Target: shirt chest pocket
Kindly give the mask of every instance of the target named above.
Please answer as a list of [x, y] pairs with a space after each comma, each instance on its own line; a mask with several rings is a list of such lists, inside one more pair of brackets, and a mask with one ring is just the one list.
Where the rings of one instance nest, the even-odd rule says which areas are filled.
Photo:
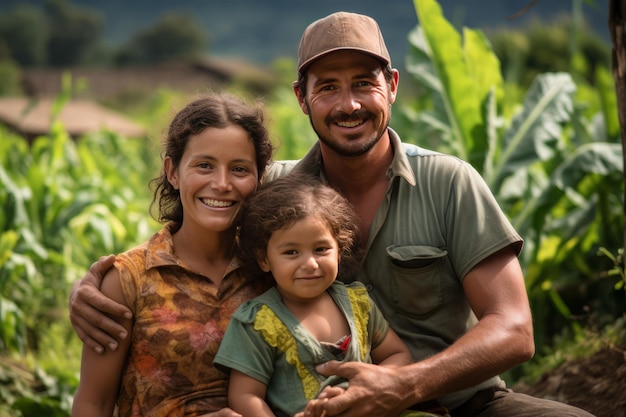
[[403, 314], [422, 318], [431, 314], [441, 307], [443, 300], [443, 293], [442, 266], [448, 253], [446, 250], [435, 247], [414, 245], [410, 246], [398, 246], [394, 245], [386, 248], [387, 254], [391, 267], [391, 273], [392, 297], [395, 301], [398, 311]]

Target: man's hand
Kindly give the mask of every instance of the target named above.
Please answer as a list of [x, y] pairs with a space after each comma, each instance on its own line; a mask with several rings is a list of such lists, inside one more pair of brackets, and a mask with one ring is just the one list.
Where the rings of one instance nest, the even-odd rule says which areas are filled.
[[413, 387], [403, 382], [401, 367], [397, 368], [390, 368], [366, 363], [330, 361], [315, 367], [322, 375], [337, 375], [349, 380], [349, 385], [346, 391], [339, 395], [327, 396], [326, 390], [319, 394], [319, 399], [328, 416], [354, 417], [367, 416], [395, 416], [400, 414], [413, 403], [410, 394]]
[[86, 275], [75, 283], [70, 294], [70, 320], [78, 336], [84, 344], [98, 353], [104, 353], [104, 345], [115, 351], [118, 346], [116, 338], [123, 339], [127, 338], [127, 333], [123, 326], [109, 316], [124, 317], [128, 319], [132, 318], [132, 312], [125, 306], [117, 303], [103, 295], [99, 289], [106, 271], [112, 266], [115, 258], [112, 254], [100, 258], [97, 262], [93, 263]]

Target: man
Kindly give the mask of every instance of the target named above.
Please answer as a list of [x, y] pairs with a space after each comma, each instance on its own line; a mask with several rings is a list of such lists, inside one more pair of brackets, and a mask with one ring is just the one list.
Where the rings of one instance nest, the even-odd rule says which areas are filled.
[[[312, 23], [304, 32], [298, 52], [298, 78], [293, 87], [302, 111], [308, 116], [319, 140], [299, 163], [277, 163], [267, 171], [266, 181], [295, 169], [318, 176], [337, 189], [356, 207], [367, 257], [357, 278], [365, 283], [387, 319], [409, 347], [417, 362], [395, 370], [362, 363], [329, 363], [319, 366], [320, 373], [340, 375], [351, 380], [346, 392], [329, 391], [311, 405], [306, 415], [355, 416], [394, 416], [413, 405], [435, 400], [455, 416], [591, 416], [587, 412], [556, 402], [529, 397], [506, 389], [498, 374], [531, 358], [534, 352], [532, 320], [518, 257], [523, 242], [502, 212], [482, 178], [470, 165], [456, 158], [403, 143], [388, 124], [398, 88], [399, 74], [393, 67], [378, 24], [367, 16], [338, 12]], [[90, 338], [80, 327], [93, 328], [84, 319], [94, 316], [97, 294], [90, 285], [82, 285], [72, 301], [72, 319], [82, 340], [91, 348], [105, 341], [116, 343], [107, 335], [118, 328], [108, 325]], [[121, 315], [125, 312], [118, 307], [107, 307], [108, 313]], [[94, 273], [109, 266], [106, 261], [93, 268]], [[89, 273], [82, 284], [97, 280]], [[98, 314], [96, 326], [107, 319]]]

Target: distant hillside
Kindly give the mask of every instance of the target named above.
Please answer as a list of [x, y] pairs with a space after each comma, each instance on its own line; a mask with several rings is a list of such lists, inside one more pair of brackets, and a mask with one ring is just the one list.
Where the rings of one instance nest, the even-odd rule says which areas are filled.
[[[210, 53], [216, 55], [241, 57], [254, 62], [266, 64], [279, 57], [295, 57], [300, 36], [307, 24], [334, 11], [342, 10], [358, 12], [370, 15], [378, 20], [396, 66], [400, 66], [406, 54], [408, 33], [418, 23], [412, 0], [202, 0], [69, 0], [73, 5], [90, 7], [101, 11], [105, 19], [105, 37], [113, 43], [118, 43], [127, 39], [138, 30], [151, 24], [163, 13], [176, 10], [191, 14], [206, 27], [211, 38]], [[511, 22], [507, 17], [524, 8], [532, 0], [440, 0], [445, 16], [456, 25], [483, 29], [526, 25], [536, 18], [548, 22], [560, 14], [569, 14], [574, 0], [541, 0], [525, 15]], [[587, 20], [595, 32], [608, 40], [607, 17], [606, 5], [595, 7], [583, 5]], [[1, 0], [0, 10], [5, 9], [22, 0]], [[29, 0], [30, 4], [41, 4], [43, 0]]]

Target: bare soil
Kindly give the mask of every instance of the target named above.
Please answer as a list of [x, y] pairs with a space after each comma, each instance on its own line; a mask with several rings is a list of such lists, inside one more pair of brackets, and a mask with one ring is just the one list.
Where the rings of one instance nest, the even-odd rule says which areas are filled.
[[515, 386], [513, 390], [538, 397], [555, 400], [577, 406], [586, 410], [599, 417], [626, 417], [626, 343], [619, 346], [605, 347], [591, 356], [567, 362], [558, 368], [546, 374], [538, 381], [531, 385], [519, 384]]

